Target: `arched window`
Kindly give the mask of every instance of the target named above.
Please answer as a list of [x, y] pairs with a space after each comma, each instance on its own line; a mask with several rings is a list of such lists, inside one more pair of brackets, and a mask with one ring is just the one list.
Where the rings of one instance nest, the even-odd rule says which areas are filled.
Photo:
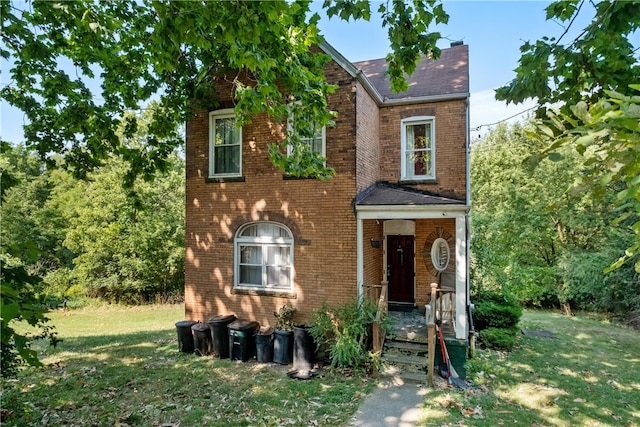
[[239, 289], [249, 289], [283, 291], [293, 291], [293, 237], [289, 229], [283, 225], [270, 222], [257, 222], [247, 224], [240, 228], [236, 234], [235, 243], [235, 287]]

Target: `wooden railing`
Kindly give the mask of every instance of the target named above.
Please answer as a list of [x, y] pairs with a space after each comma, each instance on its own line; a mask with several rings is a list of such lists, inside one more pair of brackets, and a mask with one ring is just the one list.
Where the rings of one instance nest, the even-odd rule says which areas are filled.
[[[379, 285], [365, 285], [364, 287], [366, 296], [374, 300], [378, 300], [378, 305], [375, 319], [372, 326], [373, 341], [372, 348], [373, 353], [376, 354], [381, 355], [384, 343], [386, 331], [381, 325], [383, 319], [386, 314], [388, 305], [388, 281], [384, 281]], [[373, 374], [376, 378], [378, 373], [374, 368]]]
[[431, 310], [426, 313], [426, 317], [428, 336], [427, 367], [427, 384], [429, 387], [433, 387], [433, 374], [435, 366], [436, 338], [436, 300], [438, 284], [436, 283], [431, 283], [431, 289], [430, 304]]

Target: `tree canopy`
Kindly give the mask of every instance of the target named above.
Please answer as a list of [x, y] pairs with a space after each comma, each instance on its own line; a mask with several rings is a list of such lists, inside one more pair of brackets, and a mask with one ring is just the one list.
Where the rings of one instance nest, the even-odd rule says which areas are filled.
[[[306, 110], [294, 123], [295, 128], [285, 144], [302, 144], [293, 135], [309, 136], [314, 124], [329, 124], [334, 114], [326, 108], [326, 96], [334, 87], [325, 81], [322, 67], [329, 58], [314, 48], [323, 40], [318, 28], [319, 15], [310, 11], [310, 1], [233, 1], [217, 2], [125, 1], [111, 2], [81, 0], [70, 2], [0, 2], [2, 28], [0, 54], [13, 61], [10, 84], [0, 90], [1, 97], [24, 112], [28, 121], [24, 129], [27, 147], [35, 149], [44, 159], [52, 153], [63, 154], [66, 167], [81, 177], [115, 153], [130, 163], [129, 180], [165, 167], [167, 155], [182, 142], [177, 126], [187, 120], [196, 99], [215, 104], [211, 91], [216, 71], [231, 70], [248, 74], [255, 84], [244, 86], [237, 78], [234, 82], [235, 111], [241, 123], [249, 121], [253, 115], [264, 111], [277, 121], [285, 120], [294, 100]], [[447, 23], [448, 17], [439, 1], [412, 0], [381, 3], [377, 9], [388, 32], [392, 51], [387, 57], [392, 88], [399, 91], [407, 87], [403, 74], [412, 73], [421, 54], [437, 57], [439, 33], [427, 31], [431, 23]], [[117, 137], [116, 128], [125, 121], [125, 139], [135, 133], [138, 126], [135, 116], [124, 116], [125, 111], [146, 108], [150, 100], [156, 100], [144, 147], [131, 147]], [[369, 19], [372, 12], [370, 1], [341, 0], [334, 2], [326, 0], [323, 5], [328, 15], [345, 19]], [[311, 169], [321, 177], [328, 177], [332, 171], [323, 170], [322, 162], [315, 162]], [[300, 162], [314, 162], [310, 157], [301, 157]]]
[[[586, 174], [578, 180], [574, 190], [589, 187], [599, 189], [594, 195], [601, 198], [607, 191], [616, 191], [616, 201], [620, 214], [619, 221], [628, 224], [636, 234], [636, 238], [616, 266], [640, 253], [640, 194], [638, 177], [640, 172], [640, 62], [638, 34], [640, 26], [640, 1], [611, 1], [589, 2], [582, 0], [554, 1], [546, 8], [547, 18], [556, 21], [566, 29], [558, 38], [546, 37], [533, 43], [527, 42], [520, 47], [522, 54], [513, 80], [496, 91], [496, 99], [517, 103], [536, 98], [539, 104], [537, 127], [529, 135], [545, 141], [546, 145], [527, 160], [535, 162], [547, 156], [552, 160], [561, 161], [564, 157], [561, 152], [563, 145], [573, 147], [583, 158]], [[565, 39], [581, 11], [593, 6], [595, 13], [591, 22], [572, 39]], [[640, 259], [636, 263], [636, 271], [640, 272]], [[613, 188], [609, 183], [619, 183]]]

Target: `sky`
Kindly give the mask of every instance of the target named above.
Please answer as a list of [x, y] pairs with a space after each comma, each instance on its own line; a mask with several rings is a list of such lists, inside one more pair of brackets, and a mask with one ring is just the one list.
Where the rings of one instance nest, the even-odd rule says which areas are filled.
[[[448, 47], [452, 41], [462, 41], [469, 46], [470, 87], [471, 97], [470, 117], [471, 139], [476, 139], [487, 132], [493, 124], [512, 117], [509, 122], [519, 120], [525, 116], [518, 114], [536, 105], [533, 101], [509, 106], [494, 100], [494, 90], [513, 79], [520, 54], [519, 48], [526, 41], [536, 41], [544, 36], [558, 37], [565, 31], [558, 23], [546, 21], [544, 8], [548, 5], [549, 1], [468, 1], [444, 0], [444, 8], [450, 17], [447, 25], [437, 27], [445, 39], [438, 46], [442, 48]], [[321, 20], [320, 29], [326, 40], [346, 58], [352, 62], [385, 57], [389, 50], [386, 29], [382, 28], [381, 21], [376, 12], [380, 2], [373, 0], [371, 21], [346, 22], [336, 17], [329, 19], [325, 17]], [[22, 138], [23, 114], [2, 102], [0, 106], [0, 136], [5, 140], [18, 143]], [[583, 29], [590, 17], [587, 12], [573, 25], [578, 29]], [[7, 84], [6, 62], [2, 61], [1, 85]], [[312, 8], [321, 10], [322, 1], [315, 1]]]

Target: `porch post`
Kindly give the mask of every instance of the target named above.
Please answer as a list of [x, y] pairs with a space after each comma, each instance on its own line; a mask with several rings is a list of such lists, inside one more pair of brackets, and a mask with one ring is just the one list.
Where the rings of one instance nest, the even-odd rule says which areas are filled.
[[466, 215], [458, 215], [455, 217], [456, 227], [456, 294], [455, 308], [456, 316], [456, 339], [466, 339], [468, 336], [468, 325], [466, 305], [468, 300], [467, 293], [468, 290], [467, 285], [467, 251], [466, 238], [467, 234], [466, 225]]
[[357, 219], [357, 264], [356, 268], [357, 272], [357, 290], [358, 300], [362, 301], [364, 293], [363, 282], [364, 278], [363, 259], [363, 221], [358, 214]]

